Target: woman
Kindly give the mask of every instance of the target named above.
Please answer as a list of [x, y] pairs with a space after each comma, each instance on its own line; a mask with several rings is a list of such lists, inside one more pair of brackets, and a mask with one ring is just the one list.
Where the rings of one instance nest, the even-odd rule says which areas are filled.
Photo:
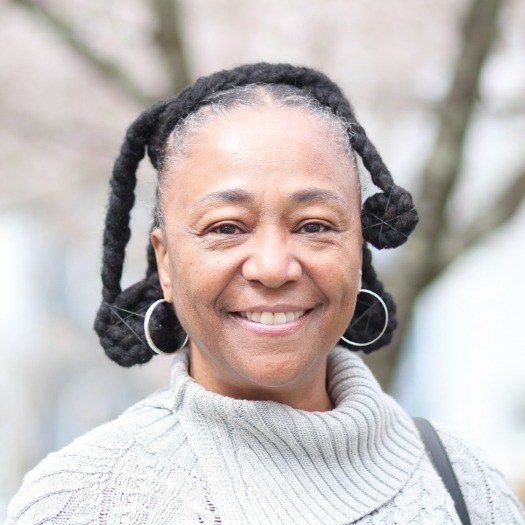
[[[102, 303], [94, 325], [107, 355], [123, 367], [147, 362], [156, 353], [174, 354], [169, 384], [59, 451], [51, 453], [29, 473], [9, 507], [8, 523], [122, 523], [145, 524], [200, 523], [433, 524], [460, 523], [454, 500], [434, 468], [412, 419], [382, 390], [355, 350], [373, 351], [389, 343], [396, 325], [394, 302], [375, 275], [367, 242], [378, 248], [393, 248], [403, 243], [417, 224], [418, 216], [409, 193], [395, 183], [338, 87], [324, 75], [311, 69], [261, 63], [243, 66], [202, 78], [174, 98], [154, 104], [132, 124], [114, 168], [104, 238]], [[523, 510], [501, 475], [455, 436], [437, 428], [456, 474], [470, 523], [524, 524]], [[123, 291], [120, 286], [126, 244], [130, 238], [129, 215], [134, 202], [135, 171], [146, 150], [160, 177], [145, 279]], [[375, 185], [382, 190], [361, 204], [361, 184], [355, 155], [359, 154]]]

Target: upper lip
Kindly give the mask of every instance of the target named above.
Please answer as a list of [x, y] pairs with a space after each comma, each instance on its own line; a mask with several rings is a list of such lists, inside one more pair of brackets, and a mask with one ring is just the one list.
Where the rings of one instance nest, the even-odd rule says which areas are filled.
[[289, 304], [279, 303], [280, 304], [268, 305], [256, 305], [242, 309], [234, 310], [234, 312], [270, 312], [274, 313], [295, 311], [299, 311], [308, 310], [314, 307], [306, 307], [302, 305], [293, 304]]

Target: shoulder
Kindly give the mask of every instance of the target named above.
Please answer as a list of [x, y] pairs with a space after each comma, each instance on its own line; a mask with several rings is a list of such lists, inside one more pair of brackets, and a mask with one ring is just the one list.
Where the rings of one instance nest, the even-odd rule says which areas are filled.
[[525, 514], [522, 506], [501, 472], [487, 461], [484, 452], [471, 446], [454, 432], [439, 423], [431, 421], [435, 428], [447, 452], [462, 492], [472, 523], [482, 525], [486, 524], [503, 523], [507, 525], [525, 525]]
[[129, 481], [135, 473], [140, 477], [141, 464], [152, 459], [159, 444], [155, 438], [165, 433], [168, 424], [173, 425], [173, 418], [166, 418], [168, 411], [160, 403], [155, 407], [155, 397], [150, 396], [129, 408], [115, 419], [100, 425], [75, 439], [71, 443], [59, 450], [51, 452], [32, 469], [24, 475], [21, 485], [7, 507], [7, 525], [31, 525], [39, 523], [72, 523], [72, 517], [79, 523], [97, 522], [100, 512], [104, 507], [109, 491], [113, 492], [120, 482]]
[[[21, 485], [7, 507], [7, 525], [16, 524], [30, 525], [40, 523], [67, 523], [73, 517], [86, 518], [94, 516], [104, 483], [104, 473], [110, 470], [118, 457], [119, 451], [126, 447], [127, 437], [122, 427], [112, 420], [75, 439], [70, 444], [59, 450], [51, 452], [45, 457], [31, 470], [24, 475]], [[118, 435], [123, 438], [122, 446], [115, 447], [110, 443], [116, 441]], [[105, 435], [109, 436], [109, 448], [104, 449], [102, 445]]]

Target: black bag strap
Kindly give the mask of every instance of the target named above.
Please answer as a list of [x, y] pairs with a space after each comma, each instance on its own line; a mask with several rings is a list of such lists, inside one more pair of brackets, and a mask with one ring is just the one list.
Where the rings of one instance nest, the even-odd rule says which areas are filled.
[[440, 476], [454, 502], [457, 513], [463, 525], [471, 525], [469, 516], [463, 496], [453, 469], [445, 449], [435, 429], [429, 421], [421, 417], [412, 417], [417, 428], [434, 467]]

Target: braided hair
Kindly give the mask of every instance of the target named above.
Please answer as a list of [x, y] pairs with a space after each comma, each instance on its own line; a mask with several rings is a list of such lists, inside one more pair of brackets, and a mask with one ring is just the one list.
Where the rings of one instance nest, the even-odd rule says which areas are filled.
[[[372, 265], [372, 255], [367, 242], [379, 249], [394, 248], [404, 243], [418, 222], [418, 215], [409, 192], [396, 184], [376, 149], [357, 120], [353, 108], [338, 86], [324, 74], [311, 68], [280, 64], [256, 63], [221, 71], [198, 79], [194, 84], [183, 89], [177, 96], [154, 103], [135, 120], [128, 129], [118, 157], [113, 167], [103, 240], [102, 271], [102, 300], [93, 325], [107, 356], [124, 368], [148, 362], [155, 354], [146, 342], [143, 325], [144, 313], [152, 303], [163, 296], [159, 280], [153, 246], [149, 242], [147, 250], [147, 266], [145, 278], [122, 291], [120, 284], [125, 256], [125, 249], [131, 234], [129, 226], [130, 213], [135, 201], [136, 170], [146, 151], [154, 168], [161, 174], [169, 155], [168, 140], [175, 129], [179, 129], [186, 118], [220, 99], [221, 93], [234, 88], [253, 84], [290, 86], [331, 113], [340, 122], [345, 124], [351, 151], [359, 155], [374, 184], [382, 190], [368, 197], [362, 205], [361, 216], [363, 237], [362, 286], [381, 296], [388, 309], [388, 324], [382, 336], [373, 343], [364, 347], [356, 347], [341, 340], [341, 344], [351, 350], [363, 350], [369, 353], [388, 344], [397, 325], [396, 307], [391, 295], [385, 291]], [[167, 352], [180, 347], [185, 335], [172, 305], [164, 302], [159, 304], [149, 322], [150, 334], [156, 345]], [[371, 340], [382, 329], [385, 321], [383, 308], [358, 300], [353, 317], [344, 334], [345, 338], [355, 342]], [[160, 192], [158, 187], [152, 230], [162, 217], [158, 204]]]

